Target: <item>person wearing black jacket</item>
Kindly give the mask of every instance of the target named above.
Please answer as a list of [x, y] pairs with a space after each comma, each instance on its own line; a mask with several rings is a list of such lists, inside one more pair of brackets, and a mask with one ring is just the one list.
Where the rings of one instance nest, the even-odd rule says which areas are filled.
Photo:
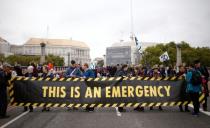
[[200, 61], [199, 60], [197, 66], [198, 64], [198, 68], [202, 75], [204, 80], [202, 83], [203, 88], [203, 92], [205, 95], [204, 99], [205, 103], [203, 105], [203, 110], [206, 111], [207, 111], [207, 98], [209, 95], [208, 83], [209, 73], [206, 67], [201, 65]]
[[10, 116], [6, 115], [6, 114], [8, 102], [7, 101], [7, 86], [9, 86], [8, 80], [9, 81], [11, 79], [11, 75], [10, 66], [9, 64], [4, 64], [3, 67], [3, 69], [0, 69], [0, 118], [7, 118]]
[[[120, 70], [116, 72], [115, 76], [118, 77], [116, 76], [120, 77], [118, 76], [123, 77], [127, 77], [128, 75], [128, 66], [127, 65], [123, 65], [121, 69]], [[122, 107], [118, 107], [119, 112], [126, 112], [126, 110]]]

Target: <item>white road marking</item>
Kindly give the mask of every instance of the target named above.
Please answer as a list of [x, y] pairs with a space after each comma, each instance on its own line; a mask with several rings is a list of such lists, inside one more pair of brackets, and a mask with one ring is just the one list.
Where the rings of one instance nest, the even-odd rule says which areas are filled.
[[119, 112], [118, 107], [115, 107], [116, 111], [116, 115], [120, 117], [123, 115]]
[[[206, 111], [202, 111], [204, 110], [200, 108], [199, 111], [208, 116], [210, 116], [210, 112]], [[187, 105], [192, 108], [194, 108], [192, 104]]]
[[25, 112], [11, 120], [5, 124], [1, 126], [0, 127], [1, 128], [6, 128], [6, 127], [14, 122], [22, 117], [28, 113], [30, 112], [28, 111]]

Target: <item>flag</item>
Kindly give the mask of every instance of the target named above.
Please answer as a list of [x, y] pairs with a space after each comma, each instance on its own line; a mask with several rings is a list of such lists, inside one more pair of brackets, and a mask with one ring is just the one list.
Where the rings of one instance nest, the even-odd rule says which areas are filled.
[[135, 37], [135, 41], [138, 51], [140, 51], [141, 47], [140, 43], [137, 38], [138, 37]]
[[168, 53], [166, 52], [162, 54], [159, 58], [161, 62], [164, 62], [169, 60], [170, 59]]

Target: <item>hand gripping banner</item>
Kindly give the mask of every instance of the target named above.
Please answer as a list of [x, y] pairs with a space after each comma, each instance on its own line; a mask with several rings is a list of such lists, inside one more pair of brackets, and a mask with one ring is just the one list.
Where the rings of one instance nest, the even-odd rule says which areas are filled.
[[[144, 107], [157, 106], [174, 106], [185, 105], [190, 103], [188, 95], [186, 93], [186, 87], [185, 80], [180, 77], [167, 77], [163, 78], [159, 77], [158, 78], [152, 77], [121, 77], [99, 78], [90, 78], [86, 79], [80, 78], [53, 78], [55, 79], [47, 78], [40, 78], [16, 77], [11, 80], [10, 83], [9, 93], [11, 101], [10, 104], [16, 106], [28, 106], [30, 105], [40, 107], [46, 106], [47, 107], [107, 107], [135, 107], [140, 106]], [[200, 94], [199, 102], [204, 102], [204, 95]]]

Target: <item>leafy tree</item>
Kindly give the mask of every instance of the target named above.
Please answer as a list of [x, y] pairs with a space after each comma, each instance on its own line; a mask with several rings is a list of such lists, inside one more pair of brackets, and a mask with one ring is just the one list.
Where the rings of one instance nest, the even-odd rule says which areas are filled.
[[46, 62], [49, 63], [49, 62], [54, 64], [56, 66], [63, 66], [64, 64], [64, 58], [57, 56], [52, 55], [48, 55], [47, 57], [46, 55]]
[[[11, 55], [7, 57], [6, 56], [5, 60], [12, 65], [14, 65], [16, 63], [20, 64], [24, 66], [26, 66], [30, 64], [31, 63], [39, 64], [40, 60], [40, 56], [34, 56], [18, 55]], [[53, 63], [56, 66], [63, 66], [64, 64], [64, 58], [57, 56], [52, 55], [48, 55], [47, 57], [46, 55], [46, 65], [49, 62]], [[0, 57], [1, 59], [1, 55]]]
[[[155, 46], [150, 47], [146, 48], [144, 52], [143, 51], [142, 63], [145, 64], [153, 65], [158, 64], [171, 65], [175, 65], [176, 63], [176, 45], [174, 42], [170, 42], [166, 44], [158, 44]], [[186, 63], [187, 64], [191, 64], [195, 59], [199, 59], [203, 65], [208, 66], [210, 66], [210, 48], [206, 47], [198, 47], [196, 48], [192, 47], [187, 43], [183, 41], [178, 45], [181, 47], [182, 58], [182, 62]], [[169, 61], [162, 63], [159, 60], [159, 56], [165, 52], [167, 51], [168, 52], [170, 59]]]

